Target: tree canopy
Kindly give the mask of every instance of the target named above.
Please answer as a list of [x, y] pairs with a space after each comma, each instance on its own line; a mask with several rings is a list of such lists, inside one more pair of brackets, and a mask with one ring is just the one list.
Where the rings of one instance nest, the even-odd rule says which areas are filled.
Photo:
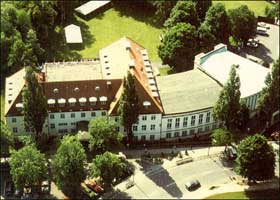
[[123, 80], [123, 90], [119, 105], [118, 111], [121, 123], [125, 128], [126, 130], [129, 143], [131, 143], [133, 140], [132, 125], [138, 121], [138, 118], [140, 110], [139, 98], [138, 98], [135, 85], [135, 79], [132, 74], [128, 71], [126, 76]]
[[76, 195], [80, 188], [80, 184], [86, 177], [85, 165], [86, 163], [86, 155], [82, 145], [75, 136], [64, 136], [58, 149], [52, 160], [52, 164], [53, 174], [54, 179], [59, 188], [66, 192], [71, 194]]
[[174, 26], [178, 23], [188, 23], [196, 27], [199, 25], [199, 18], [196, 11], [196, 5], [194, 2], [190, 1], [178, 1], [174, 7], [172, 8], [170, 16], [165, 22], [164, 25], [165, 27], [170, 28]]
[[47, 101], [43, 93], [42, 88], [37, 79], [36, 75], [34, 71], [31, 67], [27, 67], [26, 70], [26, 77], [25, 75], [26, 84], [24, 87], [22, 94], [23, 102], [23, 108], [24, 124], [26, 129], [31, 131], [35, 134], [35, 138], [36, 142], [38, 141], [40, 133], [41, 135], [42, 133], [43, 125], [44, 125], [46, 117], [47, 117]]
[[265, 80], [265, 86], [262, 90], [259, 97], [257, 104], [257, 106], [260, 110], [260, 115], [262, 119], [263, 120], [268, 121], [270, 122], [272, 115], [275, 111], [279, 110], [280, 94], [280, 74], [279, 59], [274, 62], [274, 63], [272, 67], [271, 73], [268, 73]]
[[238, 42], [242, 43], [246, 43], [248, 39], [254, 35], [257, 25], [257, 19], [256, 19], [253, 11], [249, 10], [248, 6], [246, 5], [241, 5], [240, 7], [233, 9], [229, 10], [229, 17], [231, 29], [231, 33], [234, 39]]
[[12, 150], [10, 163], [11, 169], [10, 173], [11, 173], [13, 181], [16, 187], [16, 188], [21, 189], [26, 185], [31, 187], [40, 185], [47, 177], [47, 169], [45, 156], [36, 149], [35, 145], [28, 145], [30, 146], [26, 146], [21, 149], [17, 151], [16, 150]]
[[164, 37], [162, 42], [158, 48], [158, 55], [162, 60], [164, 64], [167, 64], [175, 68], [175, 70], [179, 72], [182, 71], [189, 70], [193, 68], [194, 56], [199, 52], [199, 48], [197, 40], [197, 32], [194, 26], [190, 24], [182, 23], [178, 23], [169, 29], [168, 28], [164, 34]]
[[263, 136], [259, 134], [252, 135], [254, 136], [249, 136], [240, 142], [238, 146], [237, 153], [237, 172], [241, 175], [249, 179], [249, 180], [258, 181], [266, 180], [270, 179], [274, 177], [275, 159], [275, 154], [272, 146], [268, 144], [267, 139]]
[[198, 29], [198, 33], [199, 45], [200, 51], [205, 52], [207, 52], [213, 49], [213, 47], [217, 44], [215, 43], [216, 39], [214, 35], [213, 35], [209, 26], [208, 26], [204, 23], [202, 23]]
[[9, 151], [10, 149], [14, 144], [14, 137], [11, 131], [1, 119], [1, 157], [7, 157], [9, 155]]
[[225, 83], [221, 92], [218, 100], [214, 107], [214, 111], [213, 115], [216, 120], [219, 120], [224, 122], [227, 129], [231, 131], [235, 130], [239, 127], [240, 123], [240, 112], [241, 108], [240, 101], [240, 80], [238, 75], [236, 72], [235, 66], [234, 64], [231, 68], [230, 75], [229, 73], [229, 78], [226, 83]]
[[155, 14], [157, 21], [161, 24], [162, 24], [169, 18], [172, 8], [176, 5], [177, 1], [178, 0], [168, 0], [164, 1], [151, 1], [156, 10]]
[[93, 177], [101, 177], [105, 184], [105, 185], [110, 186], [113, 182], [114, 179], [118, 179], [123, 173], [123, 169], [125, 168], [125, 164], [118, 158], [118, 156], [110, 152], [105, 152], [105, 153], [101, 155], [97, 155], [92, 161], [91, 174]]
[[117, 124], [113, 121], [112, 120], [108, 120], [105, 118], [95, 118], [97, 119], [92, 119], [89, 124], [89, 132], [91, 136], [89, 142], [89, 148], [92, 150], [102, 150], [103, 152], [107, 150], [111, 150], [113, 148], [117, 146], [119, 146], [123, 136], [122, 134], [118, 132], [117, 128]]
[[208, 10], [210, 6], [211, 8], [212, 4], [212, 0], [191, 0], [196, 3], [196, 11], [198, 15], [201, 22], [203, 22], [205, 18], [206, 13]]
[[212, 144], [215, 145], [222, 146], [226, 146], [226, 147], [232, 143], [233, 141], [233, 136], [231, 132], [225, 129], [216, 129], [211, 135]]
[[203, 23], [210, 27], [211, 33], [215, 36], [216, 40], [216, 44], [217, 43], [221, 42], [227, 45], [230, 32], [230, 26], [228, 17], [224, 4], [220, 3], [216, 3], [218, 4], [213, 4], [208, 10], [206, 13], [205, 19]]

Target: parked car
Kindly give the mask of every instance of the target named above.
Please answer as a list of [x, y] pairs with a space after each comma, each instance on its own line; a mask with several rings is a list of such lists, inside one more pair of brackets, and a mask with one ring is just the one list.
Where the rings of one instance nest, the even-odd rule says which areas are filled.
[[96, 193], [88, 187], [87, 187], [85, 183], [81, 183], [81, 188], [83, 193], [90, 198], [95, 198], [99, 195]]
[[92, 190], [96, 193], [101, 193], [105, 190], [99, 185], [98, 185], [95, 179], [87, 179], [89, 180], [85, 180], [85, 182], [84, 182], [86, 186]]
[[252, 38], [250, 38], [247, 42], [247, 44], [246, 45], [250, 47], [256, 48], [260, 45], [258, 44], [259, 42], [259, 41]]
[[187, 190], [191, 191], [196, 189], [200, 187], [201, 186], [199, 181], [197, 180], [190, 180], [192, 181], [187, 181], [189, 182], [185, 183], [185, 188], [186, 186]]
[[268, 36], [267, 29], [263, 27], [259, 27], [258, 25], [256, 32], [257, 34], [262, 35]]
[[266, 23], [262, 22], [258, 22], [257, 24], [260, 28], [261, 27], [268, 29], [270, 28]]

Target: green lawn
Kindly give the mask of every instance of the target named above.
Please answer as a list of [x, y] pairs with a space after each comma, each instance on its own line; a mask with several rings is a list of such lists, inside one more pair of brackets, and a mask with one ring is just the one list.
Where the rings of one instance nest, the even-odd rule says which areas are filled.
[[279, 190], [262, 190], [264, 191], [246, 192], [235, 192], [219, 194], [215, 195], [205, 198], [206, 199], [239, 199], [250, 200], [254, 200], [258, 199], [259, 200], [263, 200], [280, 199], [280, 195]]
[[239, 7], [241, 5], [247, 5], [249, 9], [253, 11], [255, 14], [255, 16], [264, 16], [264, 14], [266, 6], [272, 7], [272, 4], [266, 1], [213, 1], [214, 4], [219, 2], [225, 4], [225, 6], [227, 10]]
[[83, 49], [75, 52], [80, 53], [83, 58], [87, 58], [98, 57], [98, 50], [108, 45], [124, 36], [127, 36], [134, 40], [146, 48], [148, 51], [151, 61], [159, 61], [160, 59], [157, 54], [157, 47], [160, 43], [159, 36], [162, 30], [155, 27], [146, 21], [151, 20], [149, 19], [145, 20], [145, 14], [141, 14], [144, 16], [140, 21], [128, 15], [121, 16], [113, 7], [99, 16], [94, 17], [88, 21], [80, 19], [77, 20], [84, 22], [89, 28], [89, 30], [94, 39], [93, 40], [92, 44], [88, 45]]
[[176, 73], [174, 70], [169, 67], [165, 67], [163, 68], [159, 68], [160, 74], [160, 76], [163, 76], [172, 74]]

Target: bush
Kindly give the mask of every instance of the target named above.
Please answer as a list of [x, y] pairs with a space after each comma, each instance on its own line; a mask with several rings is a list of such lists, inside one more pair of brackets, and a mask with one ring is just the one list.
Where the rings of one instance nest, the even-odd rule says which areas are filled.
[[179, 158], [183, 158], [183, 156], [181, 152], [179, 152], [178, 155]]
[[187, 149], [185, 151], [185, 155], [188, 156], [189, 155]]

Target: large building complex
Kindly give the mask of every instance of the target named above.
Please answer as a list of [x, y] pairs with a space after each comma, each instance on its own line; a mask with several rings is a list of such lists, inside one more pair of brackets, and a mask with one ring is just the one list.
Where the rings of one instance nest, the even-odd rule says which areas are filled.
[[[231, 66], [235, 65], [241, 81], [241, 98], [245, 100], [253, 115], [256, 108], [256, 103], [259, 93], [264, 85], [264, 81], [269, 69], [228, 51], [226, 46], [222, 44], [217, 45], [214, 50], [205, 54], [196, 55], [194, 70], [172, 75], [155, 77], [153, 68], [146, 49], [129, 38], [124, 37], [99, 51], [99, 58], [97, 59], [68, 62], [45, 63], [42, 70], [38, 75], [38, 79], [41, 84], [48, 103], [48, 116], [43, 131], [52, 134], [62, 134], [75, 133], [79, 130], [87, 130], [88, 121], [96, 117], [103, 116], [118, 122], [118, 106], [122, 91], [122, 81], [128, 71], [134, 76], [137, 94], [141, 105], [138, 123], [133, 125], [132, 129], [136, 140], [150, 140], [183, 138], [201, 134], [208, 134], [222, 123], [215, 122], [212, 116], [212, 109], [218, 98], [221, 90], [228, 77]], [[6, 122], [16, 134], [29, 133], [24, 129], [23, 118], [21, 113], [23, 105], [21, 93], [25, 83], [24, 78], [25, 70], [23, 69], [6, 79], [6, 93], [5, 112]], [[124, 129], [119, 125], [120, 130]]]

